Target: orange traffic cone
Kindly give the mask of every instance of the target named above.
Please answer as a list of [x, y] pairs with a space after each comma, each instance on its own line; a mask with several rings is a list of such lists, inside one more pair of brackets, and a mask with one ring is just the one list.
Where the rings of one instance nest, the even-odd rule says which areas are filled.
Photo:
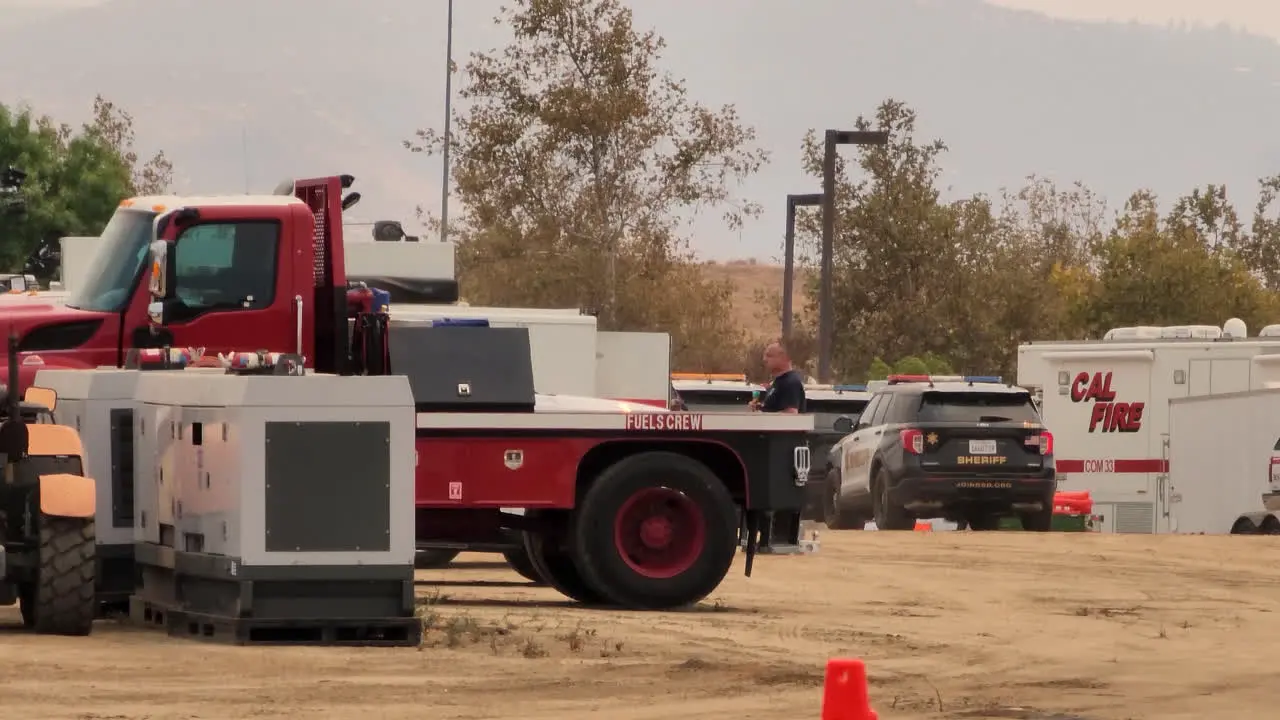
[[932, 523], [925, 521], [917, 521], [914, 526], [914, 532], [929, 532], [933, 531], [933, 527]]
[[878, 720], [878, 715], [870, 706], [865, 665], [860, 659], [834, 658], [829, 660], [827, 665], [821, 714], [821, 720]]

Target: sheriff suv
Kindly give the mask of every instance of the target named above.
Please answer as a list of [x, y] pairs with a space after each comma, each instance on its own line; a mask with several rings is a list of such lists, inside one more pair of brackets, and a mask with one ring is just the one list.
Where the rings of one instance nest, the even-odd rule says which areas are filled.
[[976, 530], [995, 530], [1004, 516], [1016, 515], [1026, 531], [1050, 530], [1056, 486], [1052, 435], [1043, 428], [1030, 393], [993, 377], [890, 376], [887, 384], [876, 390], [857, 423], [842, 423], [846, 435], [833, 446], [827, 457], [828, 477], [824, 519], [832, 529], [861, 529], [872, 519], [880, 530], [911, 530], [917, 518], [945, 518]]

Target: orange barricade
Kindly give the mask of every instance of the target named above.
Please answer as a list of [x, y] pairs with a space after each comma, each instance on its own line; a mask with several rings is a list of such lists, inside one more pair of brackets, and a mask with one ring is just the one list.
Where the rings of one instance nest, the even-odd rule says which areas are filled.
[[1093, 504], [1089, 491], [1064, 491], [1055, 494], [1054, 503], [1054, 514], [1088, 515], [1092, 514]]

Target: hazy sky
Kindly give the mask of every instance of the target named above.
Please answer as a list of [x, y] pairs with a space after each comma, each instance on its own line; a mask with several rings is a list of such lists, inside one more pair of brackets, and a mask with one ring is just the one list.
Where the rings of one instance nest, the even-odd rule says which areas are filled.
[[1224, 23], [1245, 28], [1255, 33], [1266, 35], [1280, 39], [1280, 4], [1266, 0], [988, 0], [991, 4], [1038, 11], [1060, 18], [1078, 20], [1135, 20], [1160, 24], [1175, 20], [1185, 20], [1208, 24]]
[[[821, 112], [806, 108], [803, 122], [796, 119], [800, 111], [792, 107], [769, 117], [749, 117], [764, 136], [772, 119], [773, 142], [762, 143], [774, 153], [774, 162], [743, 191], [742, 197], [766, 203], [765, 215], [731, 238], [713, 216], [706, 232], [698, 235], [697, 249], [711, 257], [755, 256], [768, 259], [780, 253], [781, 209], [775, 201], [784, 192], [810, 186], [812, 180], [797, 167], [795, 137], [810, 125], [827, 121]], [[1041, 12], [1056, 18], [1079, 21], [1134, 20], [1162, 25], [1178, 20], [1206, 24], [1225, 23], [1280, 40], [1280, 0], [986, 0], [993, 5]], [[687, 29], [680, 37], [682, 18], [721, 14], [725, 6], [736, 2], [765, 14], [777, 3], [804, 4], [801, 0], [627, 0], [637, 11], [637, 22], [643, 26], [653, 26], [684, 43], [673, 43], [667, 54], [673, 72], [688, 77], [705, 57], [700, 53], [707, 40]], [[462, 58], [470, 48], [486, 48], [503, 41], [490, 19], [499, 0], [456, 0], [455, 52]], [[426, 160], [419, 172], [396, 181], [405, 187], [421, 188], [413, 194], [432, 207], [439, 195], [438, 164]], [[0, 20], [8, 9], [94, 6], [107, 0], [0, 0]], [[736, 85], [696, 85], [699, 98], [712, 105], [740, 99], [722, 94], [744, 90]], [[442, 77], [424, 77], [422, 92], [433, 97], [443, 91]], [[280, 168], [253, 168], [253, 177], [281, 175]], [[406, 127], [432, 122], [438, 112], [427, 117], [405, 120]], [[439, 7], [442, 18], [446, 0], [417, 0], [426, 5]], [[996, 190], [992, 187], [963, 187], [964, 193]], [[428, 45], [438, 44], [435, 35], [420, 41]], [[959, 173], [953, 158], [947, 170]], [[211, 188], [224, 191], [240, 191], [236, 188]], [[135, 114], [146, 115], [144, 108], [135, 110]], [[949, 138], [944, 128], [936, 134]], [[240, 152], [240, 142], [229, 152]], [[1205, 169], [1208, 176], [1215, 177], [1213, 169]], [[931, 0], [940, 6], [949, 0]]]
[[[1183, 20], [1214, 24], [1224, 22], [1280, 39], [1280, 3], [1264, 0], [988, 0], [991, 4], [1039, 11], [1057, 17], [1080, 20], [1136, 20], [1161, 24], [1174, 20]], [[72, 7], [98, 4], [106, 0], [0, 0], [0, 9], [21, 7], [54, 6]], [[443, 4], [444, 0], [430, 0]]]

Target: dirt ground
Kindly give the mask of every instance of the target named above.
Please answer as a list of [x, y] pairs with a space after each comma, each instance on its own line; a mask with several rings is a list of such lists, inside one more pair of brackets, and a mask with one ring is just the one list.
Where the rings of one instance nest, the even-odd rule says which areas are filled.
[[[832, 655], [860, 656], [869, 664], [873, 702], [882, 719], [1012, 718], [1026, 720], [1176, 720], [1277, 716], [1274, 640], [1280, 633], [1280, 546], [1273, 537], [1179, 537], [946, 533], [826, 532], [816, 556], [760, 558], [753, 579], [742, 578], [740, 564], [715, 596], [691, 611], [656, 614], [588, 610], [565, 603], [552, 591], [530, 586], [486, 555], [463, 556], [462, 568], [419, 574], [421, 611], [430, 628], [421, 649], [371, 649], [215, 646], [171, 639], [111, 621], [102, 621], [88, 639], [33, 637], [14, 630], [0, 631], [0, 718], [160, 719], [193, 718], [545, 719], [696, 720], [818, 719], [824, 662]], [[3, 608], [0, 623], [14, 624], [17, 613]]]

